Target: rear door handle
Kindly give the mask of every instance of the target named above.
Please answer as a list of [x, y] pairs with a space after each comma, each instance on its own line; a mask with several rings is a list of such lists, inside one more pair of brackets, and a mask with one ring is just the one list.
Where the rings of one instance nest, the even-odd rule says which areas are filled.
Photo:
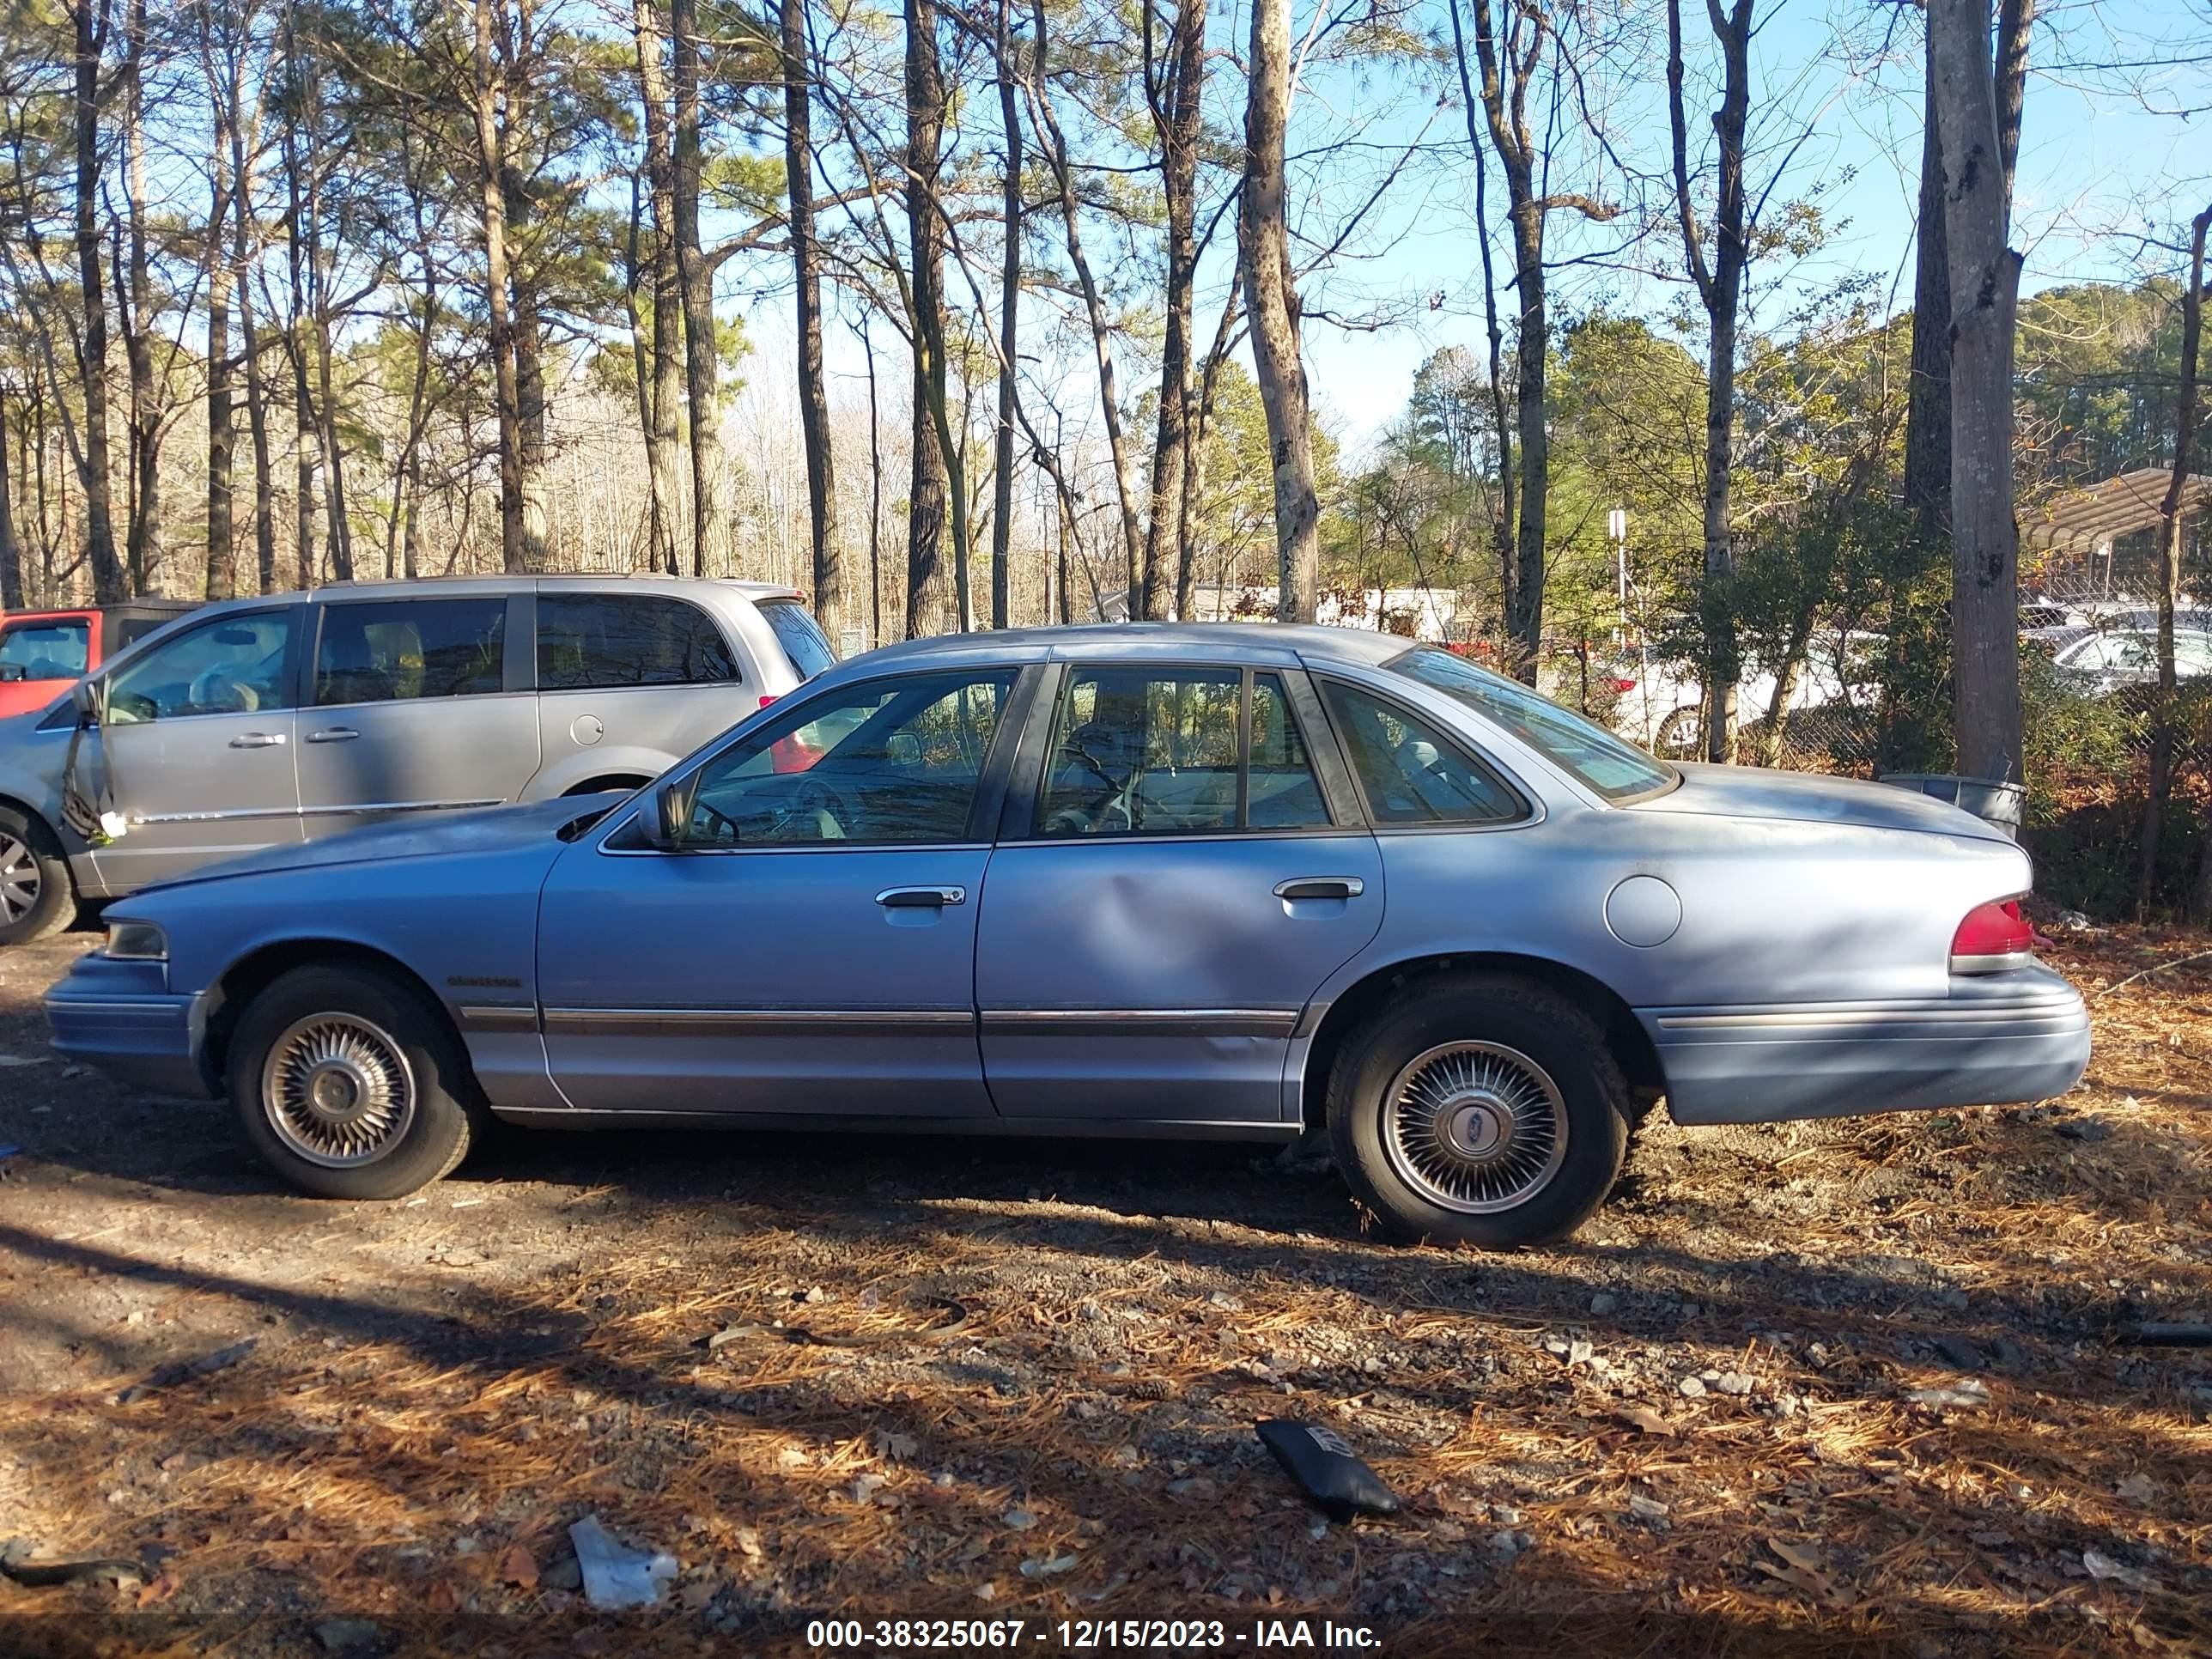
[[967, 896], [964, 888], [957, 886], [912, 886], [885, 889], [876, 896], [875, 902], [886, 908], [941, 908], [965, 903]]
[[318, 744], [349, 741], [356, 738], [361, 735], [356, 729], [345, 727], [332, 727], [313, 732], [308, 735], [306, 741], [311, 744]]
[[1364, 890], [1364, 879], [1355, 877], [1309, 878], [1288, 879], [1279, 884], [1273, 889], [1275, 896], [1288, 901], [1355, 898], [1361, 896]]
[[247, 732], [230, 740], [228, 745], [232, 749], [245, 750], [259, 749], [283, 745], [287, 740], [286, 735], [279, 733]]

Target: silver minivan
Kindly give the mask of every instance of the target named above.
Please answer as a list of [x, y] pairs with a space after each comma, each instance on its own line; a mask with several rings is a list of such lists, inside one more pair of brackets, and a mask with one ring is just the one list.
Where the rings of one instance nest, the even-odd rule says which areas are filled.
[[748, 581], [541, 575], [344, 585], [209, 605], [113, 657], [88, 684], [48, 709], [0, 723], [0, 945], [37, 938], [67, 923], [78, 900], [106, 899], [270, 845], [319, 839], [374, 821], [642, 785], [709, 737], [833, 663], [836, 651], [794, 588]]

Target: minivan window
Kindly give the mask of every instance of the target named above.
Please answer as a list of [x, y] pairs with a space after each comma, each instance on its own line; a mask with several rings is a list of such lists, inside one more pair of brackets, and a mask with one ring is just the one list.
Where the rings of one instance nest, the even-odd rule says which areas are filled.
[[322, 611], [315, 670], [315, 703], [321, 706], [430, 699], [493, 693], [502, 690], [506, 601], [503, 596], [434, 600], [416, 599], [328, 605]]
[[293, 611], [288, 610], [217, 617], [151, 646], [112, 674], [107, 694], [106, 720], [118, 725], [198, 715], [287, 709], [294, 706], [285, 670]]
[[762, 603], [757, 607], [781, 643], [793, 667], [802, 679], [808, 678], [836, 665], [836, 651], [817, 620], [797, 600], [773, 600]]
[[710, 617], [687, 601], [655, 595], [540, 592], [538, 600], [538, 680], [542, 691], [730, 682], [741, 678], [726, 641]]
[[1603, 799], [1617, 802], [1660, 791], [1675, 781], [1675, 772], [1624, 740], [1565, 709], [1528, 687], [1476, 666], [1451, 653], [1432, 647], [1419, 647], [1391, 660], [1387, 667], [1443, 692], [1508, 731]]
[[16, 623], [0, 634], [0, 666], [21, 672], [0, 677], [10, 679], [35, 680], [76, 678], [86, 671], [88, 655], [89, 626], [82, 619], [54, 619]]

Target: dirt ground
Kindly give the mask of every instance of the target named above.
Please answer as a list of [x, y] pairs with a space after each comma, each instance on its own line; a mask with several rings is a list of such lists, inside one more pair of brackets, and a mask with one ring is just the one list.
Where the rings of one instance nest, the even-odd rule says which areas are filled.
[[[2049, 1105], [1724, 1133], [1646, 1124], [1620, 1195], [1570, 1248], [1495, 1256], [1371, 1243], [1335, 1177], [1249, 1148], [753, 1135], [501, 1136], [453, 1178], [407, 1201], [346, 1206], [284, 1195], [234, 1145], [225, 1108], [135, 1095], [51, 1054], [36, 1000], [87, 936], [0, 957], [0, 1551], [16, 1564], [112, 1558], [82, 1582], [35, 1589], [0, 1577], [0, 1654], [614, 1654], [806, 1652], [810, 1618], [896, 1619], [1022, 1620], [1027, 1651], [1077, 1651], [1085, 1619], [1221, 1620], [1227, 1651], [1303, 1620], [1364, 1625], [1389, 1652], [2070, 1654], [2212, 1652], [2212, 1354], [2120, 1344], [2126, 1321], [2212, 1319], [2212, 963], [2181, 963], [2209, 941], [2119, 931], [2067, 937], [2051, 955], [2094, 1000], [2097, 1054], [2084, 1086]], [[1300, 1501], [1251, 1431], [1278, 1415], [1335, 1428], [1401, 1494], [1396, 1516], [1331, 1526]], [[594, 1513], [617, 1539], [673, 1555], [678, 1574], [658, 1607], [603, 1613], [578, 1592], [568, 1527]]]

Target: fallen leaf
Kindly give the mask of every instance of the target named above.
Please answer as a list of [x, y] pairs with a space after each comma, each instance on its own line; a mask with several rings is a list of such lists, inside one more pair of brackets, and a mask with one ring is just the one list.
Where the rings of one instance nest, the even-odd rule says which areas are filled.
[[538, 1583], [539, 1572], [538, 1566], [531, 1551], [524, 1545], [517, 1543], [509, 1547], [501, 1558], [499, 1566], [501, 1583], [526, 1589], [534, 1588]]
[[176, 1594], [178, 1585], [171, 1577], [165, 1573], [159, 1576], [141, 1588], [137, 1594], [136, 1604], [140, 1610], [167, 1601]]
[[1778, 1537], [1770, 1537], [1766, 1541], [1769, 1548], [1785, 1563], [1805, 1572], [1819, 1574], [1827, 1571], [1828, 1564], [1822, 1551], [1813, 1546], [1796, 1543]]
[[1646, 1434], [1663, 1437], [1673, 1437], [1677, 1432], [1674, 1427], [1656, 1412], [1646, 1407], [1631, 1406], [1620, 1408], [1614, 1413], [1616, 1419]]

